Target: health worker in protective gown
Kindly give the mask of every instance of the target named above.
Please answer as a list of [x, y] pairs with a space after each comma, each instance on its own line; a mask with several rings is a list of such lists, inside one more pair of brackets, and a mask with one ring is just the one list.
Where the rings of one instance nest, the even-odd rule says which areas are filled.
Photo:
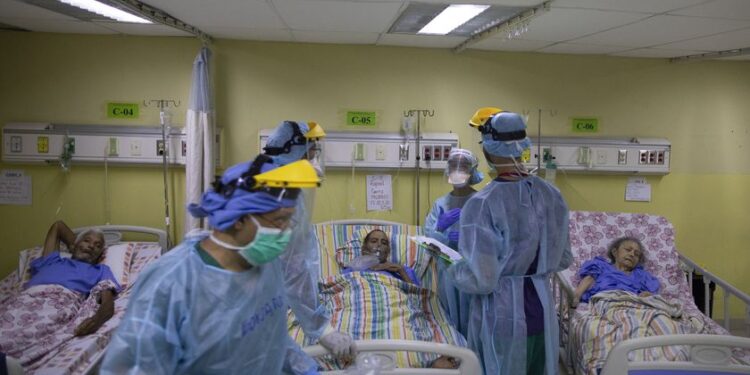
[[204, 193], [201, 202], [188, 205], [191, 216], [208, 219], [212, 232], [190, 236], [143, 271], [136, 284], [125, 316], [109, 345], [101, 370], [102, 374], [318, 374], [317, 365], [287, 334], [287, 302], [279, 257], [286, 248], [294, 228], [292, 218], [301, 188], [317, 187], [319, 179], [312, 165], [305, 160], [278, 168], [268, 156], [260, 155], [253, 161], [234, 165], [214, 182], [214, 188]]
[[467, 201], [460, 216], [458, 250], [464, 258], [448, 268], [446, 279], [460, 291], [461, 299], [455, 303], [462, 311], [460, 316], [466, 316], [462, 332], [466, 337], [470, 348], [478, 354], [486, 375], [558, 374], [558, 326], [549, 281], [552, 274], [566, 268], [572, 260], [568, 231], [568, 208], [558, 189], [542, 179], [528, 173], [521, 163], [522, 153], [531, 146], [524, 121], [520, 115], [495, 108], [481, 108], [470, 121], [470, 125], [481, 131], [483, 151], [488, 163], [497, 173], [497, 177]]
[[[344, 359], [352, 359], [356, 354], [356, 347], [351, 336], [333, 329], [330, 323], [330, 314], [321, 303], [318, 293], [318, 284], [320, 265], [319, 246], [311, 224], [312, 208], [314, 204], [314, 190], [310, 189], [303, 192], [297, 202], [295, 214], [293, 220], [297, 226], [287, 247], [281, 257], [281, 261], [285, 287], [291, 308], [307, 339], [313, 342], [317, 341], [335, 355]], [[271, 157], [276, 165], [281, 166], [301, 160], [309, 160], [318, 172], [319, 177], [324, 178], [324, 165], [322, 155], [322, 143], [325, 133], [322, 126], [312, 121], [306, 122], [282, 121], [269, 136], [263, 149], [265, 154]]]

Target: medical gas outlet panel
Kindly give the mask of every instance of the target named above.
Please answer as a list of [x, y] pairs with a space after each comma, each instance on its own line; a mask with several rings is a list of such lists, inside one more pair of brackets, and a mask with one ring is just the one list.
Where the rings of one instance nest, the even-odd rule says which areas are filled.
[[542, 137], [541, 140], [533, 139], [534, 144], [527, 156], [525, 164], [529, 168], [534, 168], [540, 165], [543, 170], [553, 165], [556, 169], [573, 172], [590, 173], [662, 174], [668, 174], [670, 169], [671, 144], [667, 139], [647, 138], [610, 139], [567, 137]]
[[[3, 162], [22, 163], [36, 163], [43, 162], [57, 164], [66, 149], [72, 162], [97, 163], [106, 161], [110, 163], [140, 165], [162, 165], [165, 148], [161, 127], [157, 126], [77, 125], [67, 125], [44, 123], [8, 123], [3, 128], [3, 141], [2, 158]], [[181, 127], [172, 127], [167, 139], [169, 148], [168, 163], [175, 165], [184, 165], [186, 161], [187, 146], [186, 142], [187, 138]], [[216, 140], [218, 149], [221, 134], [217, 134]], [[220, 152], [216, 152], [218, 160]]]
[[[395, 168], [416, 168], [418, 158], [420, 168], [436, 170], [443, 170], [446, 166], [449, 153], [452, 148], [458, 147], [459, 142], [457, 133], [425, 133], [417, 140], [412, 137], [407, 139], [400, 133], [356, 132], [328, 131], [322, 143], [325, 167], [344, 168], [388, 169]], [[272, 133], [274, 129], [262, 129], [260, 133], [260, 152], [266, 144], [268, 136]]]

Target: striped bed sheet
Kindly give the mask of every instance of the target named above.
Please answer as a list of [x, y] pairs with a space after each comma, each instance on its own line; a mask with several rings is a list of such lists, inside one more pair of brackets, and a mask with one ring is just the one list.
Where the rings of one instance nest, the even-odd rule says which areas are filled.
[[[641, 297], [622, 291], [610, 291], [599, 293], [593, 297], [587, 309], [581, 310], [573, 320], [572, 325], [571, 348], [577, 374], [596, 375], [603, 366], [611, 350], [619, 343], [625, 340], [660, 335], [706, 333], [706, 326], [702, 316], [691, 315], [684, 312], [679, 304], [672, 304], [659, 296]], [[689, 359], [689, 349], [683, 346], [665, 346], [631, 352], [629, 359], [639, 361], [654, 361], [658, 360], [675, 361], [685, 361]]]
[[[441, 307], [436, 293], [437, 267], [431, 257], [408, 240], [408, 236], [421, 233], [417, 227], [404, 225], [400, 226], [344, 225], [316, 225], [316, 234], [320, 242], [321, 268], [320, 294], [323, 304], [331, 314], [331, 323], [334, 328], [351, 335], [355, 340], [392, 339], [415, 340], [466, 346], [464, 337], [449, 324], [446, 314]], [[383, 274], [367, 272], [356, 272], [340, 275], [340, 264], [350, 257], [349, 251], [358, 252], [359, 243], [365, 234], [376, 227], [385, 231], [392, 240], [392, 262], [412, 266], [420, 277], [423, 288]], [[396, 353], [398, 367], [426, 367], [438, 356], [424, 353]], [[289, 332], [291, 337], [302, 346], [315, 344], [306, 339], [293, 314], [289, 312]], [[322, 367], [328, 370], [341, 369], [346, 365], [328, 357], [319, 358]]]

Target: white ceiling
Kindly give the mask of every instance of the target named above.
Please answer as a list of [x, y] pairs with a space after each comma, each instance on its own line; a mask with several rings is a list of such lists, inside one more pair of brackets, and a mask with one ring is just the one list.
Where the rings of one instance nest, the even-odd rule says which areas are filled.
[[[668, 58], [750, 47], [750, 0], [553, 0], [551, 10], [533, 19], [527, 32], [516, 39], [506, 40], [498, 33], [468, 48], [485, 50], [608, 55], [651, 58]], [[313, 43], [384, 45], [436, 48], [451, 48], [461, 43], [464, 38], [449, 36], [426, 36], [391, 34], [386, 32], [410, 2], [403, 0], [140, 0], [160, 9], [216, 38]], [[167, 36], [189, 36], [184, 32], [160, 25], [143, 25], [108, 22], [86, 22], [15, 0], [0, 0], [0, 23], [32, 31], [66, 33], [121, 34]], [[536, 6], [542, 0], [459, 0], [452, 3], [473, 3], [512, 6]], [[420, 0], [425, 3], [448, 3], [450, 0]], [[750, 55], [730, 58], [750, 60]]]

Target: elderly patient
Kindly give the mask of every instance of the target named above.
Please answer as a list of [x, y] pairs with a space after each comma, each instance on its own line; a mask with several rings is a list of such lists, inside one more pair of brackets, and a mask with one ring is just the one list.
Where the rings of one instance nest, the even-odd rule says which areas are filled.
[[420, 286], [420, 282], [414, 270], [410, 267], [394, 263], [387, 261], [390, 257], [390, 242], [386, 233], [378, 229], [369, 232], [365, 237], [361, 249], [362, 255], [352, 260], [349, 266], [342, 269], [343, 274], [355, 271], [372, 271], [388, 275], [413, 284]]
[[[4, 301], [0, 307], [0, 351], [21, 359], [25, 364], [55, 347], [72, 336], [84, 336], [95, 332], [114, 314], [114, 297], [120, 287], [108, 266], [97, 264], [105, 249], [103, 233], [98, 230], [90, 230], [76, 235], [63, 221], [57, 221], [50, 227], [44, 244], [42, 256], [30, 263], [31, 277], [20, 292]], [[99, 307], [94, 315], [82, 321], [76, 326], [71, 326], [83, 302], [97, 285]], [[72, 254], [70, 258], [60, 256], [60, 242], [65, 244]]]
[[624, 290], [643, 297], [658, 293], [660, 286], [659, 281], [643, 268], [645, 248], [639, 240], [633, 237], [622, 237], [612, 242], [608, 248], [608, 259], [597, 257], [584, 263], [579, 272], [581, 280], [575, 292], [575, 304], [580, 301], [588, 303], [592, 296], [600, 292], [611, 290]]

